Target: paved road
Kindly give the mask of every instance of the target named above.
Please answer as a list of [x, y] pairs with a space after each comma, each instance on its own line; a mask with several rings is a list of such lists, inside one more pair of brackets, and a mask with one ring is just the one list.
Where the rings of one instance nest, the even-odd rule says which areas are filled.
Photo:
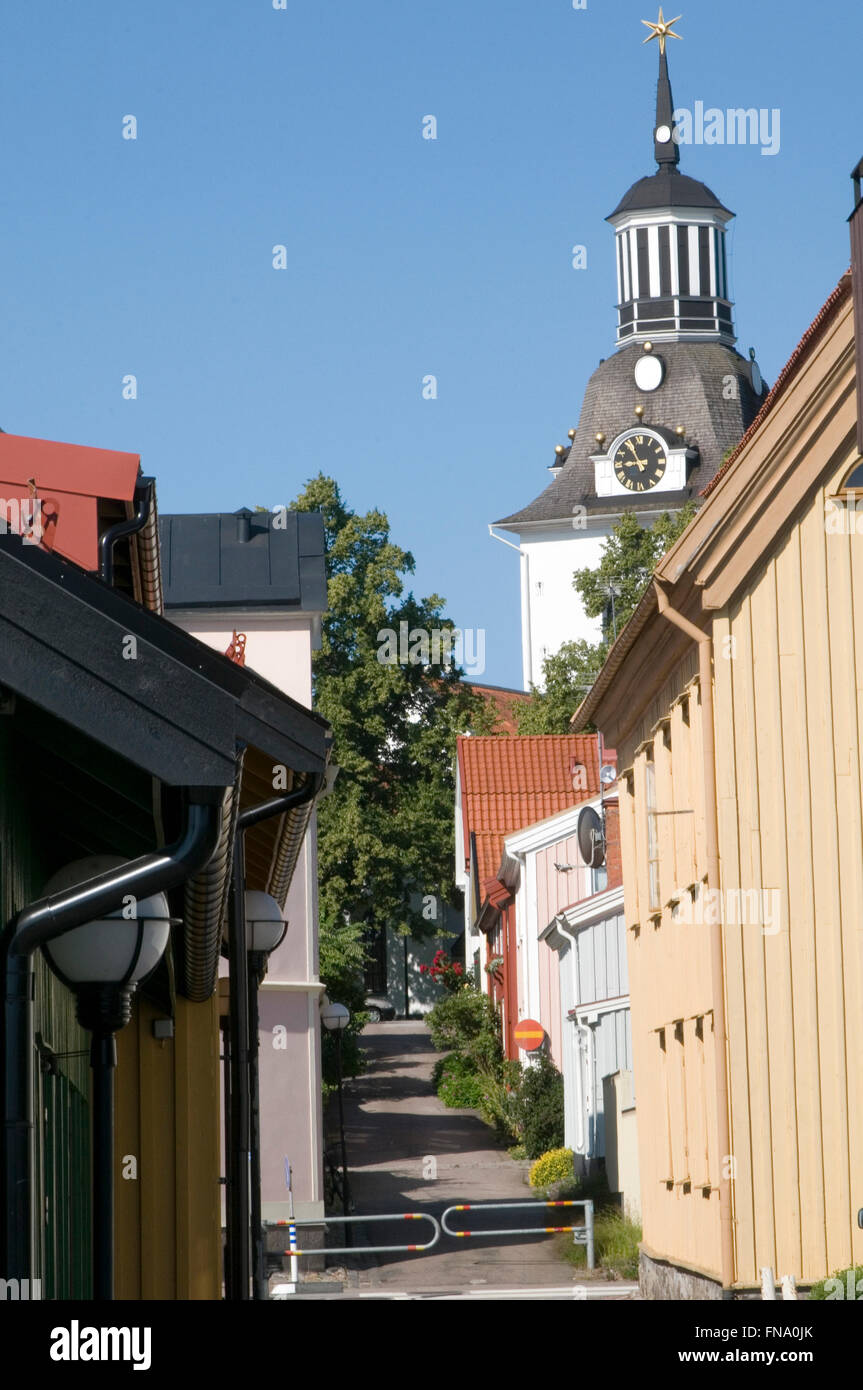
[[[433, 1093], [430, 1077], [436, 1056], [422, 1022], [395, 1022], [368, 1026], [362, 1042], [370, 1057], [367, 1074], [349, 1083], [344, 1101], [349, 1168], [357, 1215], [427, 1210], [438, 1216], [446, 1206], [459, 1202], [530, 1200], [525, 1164], [514, 1163], [475, 1112], [446, 1109]], [[409, 1294], [480, 1295], [486, 1289], [538, 1297], [548, 1287], [550, 1297], [561, 1297], [569, 1286], [591, 1284], [591, 1276], [566, 1264], [556, 1252], [554, 1236], [467, 1241], [444, 1238], [429, 1254], [345, 1257], [349, 1285], [355, 1296], [398, 1291]], [[390, 1244], [425, 1240], [431, 1228], [419, 1223], [364, 1227], [357, 1242]], [[539, 1224], [531, 1212], [499, 1214], [495, 1226]], [[599, 1276], [610, 1294], [615, 1287]]]

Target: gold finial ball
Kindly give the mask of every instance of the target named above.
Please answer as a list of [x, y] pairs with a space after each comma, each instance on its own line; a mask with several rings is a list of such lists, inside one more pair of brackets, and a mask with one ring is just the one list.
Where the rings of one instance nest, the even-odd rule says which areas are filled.
[[646, 341], [643, 345], [643, 351], [646, 353], [652, 353], [654, 344], [650, 341]]
[[639, 404], [635, 406], [635, 414], [640, 418], [644, 416], [645, 410], [644, 406]]
[[604, 432], [598, 431], [595, 436], [596, 443], [602, 444], [606, 441], [606, 436]]
[[564, 453], [564, 447], [558, 443], [555, 447], [554, 453], [559, 457]]
[[568, 431], [568, 436], [571, 441], [575, 439], [576, 435], [576, 430], [573, 428]]
[[677, 436], [681, 437], [685, 436], [686, 431], [684, 426], [680, 425], [676, 428], [675, 432]]

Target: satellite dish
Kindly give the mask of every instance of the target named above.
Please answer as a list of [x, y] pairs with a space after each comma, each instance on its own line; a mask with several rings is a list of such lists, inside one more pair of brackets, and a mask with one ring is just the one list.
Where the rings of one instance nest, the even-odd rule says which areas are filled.
[[609, 786], [617, 779], [617, 770], [615, 765], [611, 764], [604, 764], [600, 770], [600, 781], [603, 786]]
[[605, 837], [603, 823], [600, 817], [593, 808], [587, 807], [582, 810], [578, 820], [577, 835], [580, 852], [585, 864], [591, 868], [599, 868], [605, 861]]

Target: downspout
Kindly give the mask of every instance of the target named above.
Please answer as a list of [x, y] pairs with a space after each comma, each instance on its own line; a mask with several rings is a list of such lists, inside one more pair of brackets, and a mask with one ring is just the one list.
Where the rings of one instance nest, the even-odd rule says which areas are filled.
[[154, 493], [155, 481], [153, 477], [141, 477], [136, 486], [134, 495], [135, 503], [135, 511], [132, 518], [116, 523], [105, 531], [99, 538], [99, 578], [110, 587], [113, 583], [113, 553], [115, 544], [122, 538], [139, 532], [144, 528], [149, 516]]
[[[216, 847], [221, 817], [222, 788], [189, 788], [184, 832], [174, 844], [114, 868], [85, 883], [39, 900], [12, 917], [0, 933], [0, 985], [4, 1006], [3, 1025], [0, 1029], [4, 1120], [3, 1146], [0, 1155], [0, 1190], [4, 1278], [30, 1278], [32, 1208], [30, 1150], [33, 1127], [32, 1064], [30, 1041], [31, 980], [30, 957], [36, 948], [85, 923], [119, 910], [128, 894], [139, 899], [172, 889], [205, 864]], [[113, 1213], [98, 1212], [94, 1201], [94, 1222], [98, 1226], [113, 1220]], [[102, 1271], [95, 1269], [94, 1280], [98, 1290]]]
[[[226, 1284], [232, 1301], [249, 1301], [250, 1276], [254, 1275], [253, 1298], [266, 1299], [265, 1255], [261, 1211], [260, 1127], [258, 1068], [257, 990], [254, 1007], [250, 1007], [250, 978], [244, 902], [245, 886], [244, 832], [262, 821], [290, 811], [315, 799], [324, 784], [325, 772], [309, 775], [303, 786], [241, 811], [237, 818], [230, 917], [229, 962], [230, 976], [231, 1140], [227, 1158], [228, 1193], [227, 1268]], [[250, 1265], [250, 1231], [254, 1258]]]
[[[724, 982], [724, 947], [721, 912], [718, 922], [712, 925], [710, 947], [715, 1037], [715, 1080], [717, 1095], [717, 1138], [718, 1142], [721, 1256], [723, 1297], [730, 1298], [735, 1275], [733, 1216], [730, 1178], [723, 1178], [721, 1167], [731, 1153], [727, 1051]], [[712, 659], [713, 655], [712, 637], [672, 608], [660, 583], [654, 579], [659, 613], [698, 644], [700, 692], [702, 715], [702, 741], [705, 812], [705, 831], [708, 889], [720, 890], [720, 881]]]

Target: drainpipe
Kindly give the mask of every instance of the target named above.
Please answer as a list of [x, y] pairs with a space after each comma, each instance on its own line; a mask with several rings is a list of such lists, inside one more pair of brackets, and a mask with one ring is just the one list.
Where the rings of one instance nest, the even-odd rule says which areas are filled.
[[[261, 822], [314, 800], [324, 783], [324, 772], [311, 775], [302, 786], [238, 813], [231, 898], [229, 957], [230, 980], [231, 1140], [227, 1156], [228, 1203], [226, 1285], [231, 1301], [248, 1301], [250, 1297], [250, 1276], [254, 1274], [253, 1298], [265, 1301], [267, 1288], [261, 1206], [260, 1126], [258, 1064], [257, 990], [249, 970], [244, 899], [245, 889], [244, 831]], [[250, 1263], [250, 1231], [254, 1259]], [[254, 1006], [249, 1005], [254, 992]]]
[[113, 553], [115, 544], [122, 538], [141, 531], [147, 522], [150, 512], [154, 490], [155, 480], [151, 477], [141, 477], [136, 486], [134, 495], [135, 511], [132, 518], [117, 523], [107, 529], [99, 538], [99, 575], [101, 580], [109, 586], [113, 584]]
[[[33, 1125], [31, 1022], [32, 984], [30, 957], [36, 948], [92, 920], [102, 918], [119, 909], [128, 894], [140, 899], [175, 887], [206, 864], [218, 841], [223, 788], [188, 788], [184, 831], [175, 844], [111, 869], [85, 883], [37, 901], [11, 918], [0, 934], [0, 988], [5, 1006], [1, 1034], [4, 1133], [0, 1164], [0, 1209], [4, 1278], [30, 1278], [32, 1214], [30, 1153]], [[111, 1297], [113, 1239], [94, 1243], [96, 1297]], [[108, 1209], [110, 1189], [94, 1189], [94, 1227], [97, 1232], [113, 1231], [113, 1211]], [[102, 1094], [94, 1114], [94, 1153], [97, 1157], [105, 1148], [100, 1120], [108, 1122]]]
[[[700, 689], [702, 713], [702, 742], [705, 807], [705, 830], [708, 888], [720, 890], [720, 882], [712, 663], [713, 647], [711, 636], [672, 608], [659, 582], [655, 578], [654, 583], [660, 614], [685, 633], [698, 645]], [[725, 1012], [722, 916], [720, 912], [718, 922], [712, 925], [710, 947], [715, 1037], [715, 1080], [717, 1095], [717, 1135], [720, 1165], [731, 1152], [727, 1055], [727, 1036]], [[730, 1180], [720, 1173], [719, 1187], [722, 1285], [724, 1297], [730, 1298], [735, 1275], [733, 1217]]]

